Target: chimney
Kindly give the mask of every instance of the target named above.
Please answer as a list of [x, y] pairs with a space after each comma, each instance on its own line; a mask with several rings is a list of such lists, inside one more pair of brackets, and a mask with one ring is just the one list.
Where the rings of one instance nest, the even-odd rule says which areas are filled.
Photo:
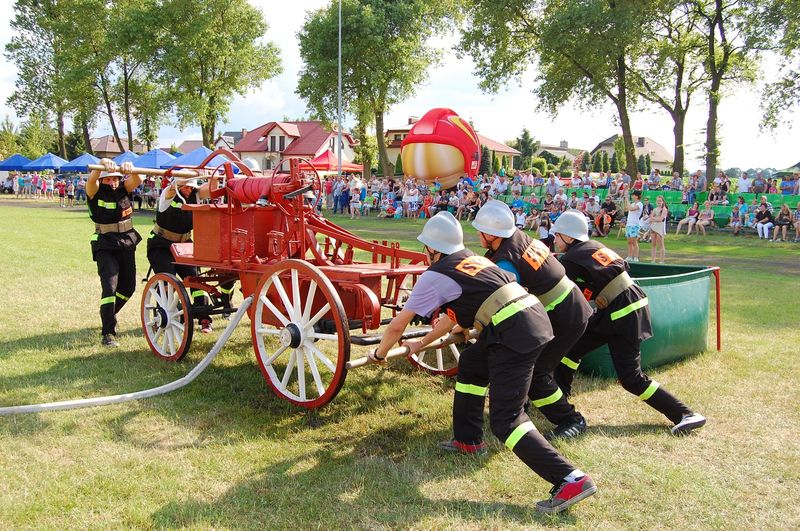
[[568, 147], [568, 141], [564, 140], [560, 141], [560, 148], [565, 149], [569, 148]]
[[638, 137], [637, 146], [640, 147], [644, 147], [645, 145], [645, 137]]
[[408, 125], [411, 125], [416, 123], [419, 119], [419, 117], [413, 116], [409, 116], [408, 119]]
[[247, 134], [248, 130], [246, 129], [242, 129], [242, 138], [244, 138]]

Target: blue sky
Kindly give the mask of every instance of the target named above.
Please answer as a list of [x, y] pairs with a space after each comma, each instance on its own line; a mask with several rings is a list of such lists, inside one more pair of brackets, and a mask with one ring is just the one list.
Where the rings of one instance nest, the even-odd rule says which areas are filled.
[[[537, 110], [537, 102], [531, 91], [534, 73], [529, 71], [522, 83], [512, 83], [495, 95], [484, 94], [478, 88], [478, 79], [472, 75], [473, 66], [470, 59], [460, 59], [451, 51], [446, 51], [441, 65], [431, 70], [428, 80], [419, 87], [413, 97], [391, 109], [385, 121], [388, 126], [405, 124], [409, 115], [419, 116], [433, 107], [449, 107], [473, 122], [480, 133], [501, 142], [513, 138], [526, 126], [542, 144], [556, 144], [565, 139], [571, 147], [591, 149], [602, 140], [620, 131], [614, 122], [615, 110], [610, 104], [586, 111], [575, 105], [565, 106], [555, 117]], [[280, 44], [284, 73], [265, 83], [257, 90], [235, 99], [226, 123], [218, 125], [218, 131], [254, 128], [269, 121], [306, 114], [305, 104], [295, 93], [297, 75], [301, 67], [296, 35], [302, 25], [306, 11], [324, 6], [327, 2], [322, 0], [298, 0], [280, 3], [280, 9], [275, 9], [276, 0], [250, 0], [264, 12], [269, 28], [266, 38]], [[783, 129], [777, 134], [759, 131], [759, 87], [744, 87], [730, 88], [720, 108], [721, 163], [723, 167], [785, 167], [800, 161], [797, 124], [793, 130]], [[656, 108], [632, 113], [632, 127], [635, 135], [649, 136], [673, 152], [672, 122], [666, 113]], [[706, 107], [698, 98], [689, 111], [685, 140], [688, 146], [687, 169], [701, 168], [699, 157], [704, 137]], [[0, 61], [0, 114], [19, 120], [5, 101], [13, 91], [16, 74], [15, 68], [3, 57]], [[173, 127], [162, 127], [158, 145], [179, 144], [182, 140], [202, 138], [198, 128], [180, 131]], [[0, 19], [5, 26], [0, 35], [0, 44], [5, 45], [10, 33], [8, 22], [13, 15], [13, 1], [0, 1]], [[765, 66], [760, 79], [769, 79], [775, 75], [775, 61], [770, 59]], [[436, 44], [447, 50], [455, 42], [456, 36], [437, 40]], [[111, 128], [101, 123], [94, 135], [108, 134]]]

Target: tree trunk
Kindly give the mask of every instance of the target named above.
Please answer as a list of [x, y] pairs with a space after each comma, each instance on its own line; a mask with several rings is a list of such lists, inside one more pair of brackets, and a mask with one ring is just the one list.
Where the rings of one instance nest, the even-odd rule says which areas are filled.
[[142, 122], [143, 129], [144, 135], [143, 135], [145, 142], [147, 151], [150, 151], [152, 149], [151, 144], [152, 146], [151, 137], [150, 123], [149, 116], [145, 115]]
[[682, 176], [684, 171], [685, 161], [684, 132], [687, 109], [677, 106], [673, 114], [674, 127], [673, 127], [675, 147], [674, 152], [673, 172], [677, 172]]
[[57, 119], [58, 141], [59, 154], [62, 158], [67, 159], [66, 145], [65, 143], [64, 120], [64, 112], [60, 107], [57, 112]]
[[379, 157], [379, 161], [383, 170], [383, 173], [386, 178], [393, 178], [394, 174], [394, 164], [389, 161], [384, 133], [384, 114], [382, 110], [375, 112], [376, 137]]
[[627, 105], [626, 69], [624, 56], [617, 57], [617, 68], [618, 96], [616, 102], [618, 110], [625, 148], [626, 162], [626, 171], [633, 180], [637, 171], [637, 159], [636, 157]]
[[90, 134], [87, 122], [85, 119], [81, 119], [80, 126], [83, 134], [83, 138], [86, 152], [93, 155], [94, 154], [93, 149], [91, 145], [91, 141]]
[[720, 99], [720, 95], [719, 91], [722, 80], [722, 74], [712, 76], [711, 89], [709, 95], [709, 108], [706, 132], [706, 161], [705, 167], [707, 183], [712, 181], [716, 173], [716, 165], [718, 160], [719, 152], [717, 134], [718, 112], [718, 107]]
[[107, 82], [104, 74], [100, 74], [101, 84], [101, 92], [106, 108], [113, 135], [121, 150], [124, 152], [125, 148], [121, 140], [113, 115], [111, 100], [108, 91]]
[[123, 60], [123, 103], [127, 129], [128, 139], [128, 149], [132, 152], [134, 149], [134, 140], [131, 115], [130, 102], [130, 74], [129, 74], [127, 61]]

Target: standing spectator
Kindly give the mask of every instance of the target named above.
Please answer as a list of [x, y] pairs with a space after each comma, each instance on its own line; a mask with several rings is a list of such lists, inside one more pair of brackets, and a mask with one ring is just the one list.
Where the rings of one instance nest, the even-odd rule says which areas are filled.
[[54, 197], [55, 185], [55, 180], [53, 175], [49, 175], [45, 180], [44, 184], [46, 184], [47, 190], [47, 198], [53, 201]]
[[766, 181], [763, 176], [761, 171], [758, 171], [755, 177], [752, 182], [751, 189], [752, 192], [758, 194], [765, 193], [767, 185]]
[[59, 201], [59, 206], [63, 208], [66, 207], [66, 185], [63, 180], [59, 180], [55, 185], [58, 191]]
[[[343, 177], [341, 181], [340, 193], [338, 205], [341, 213], [344, 214], [349, 210], [350, 198], [350, 188], [346, 178]], [[336, 213], [336, 211], [333, 212]]]
[[351, 219], [353, 219], [356, 217], [361, 218], [361, 206], [362, 208], [361, 193], [362, 184], [360, 181], [354, 183], [354, 186], [350, 189], [349, 208]]
[[788, 229], [792, 224], [792, 214], [787, 204], [783, 202], [778, 213], [775, 217], [774, 225], [774, 229], [772, 241], [775, 242], [779, 241], [778, 236], [780, 231], [782, 234], [782, 241], [787, 242], [787, 233]]
[[631, 176], [627, 174], [627, 172], [624, 168], [621, 172], [620, 178], [622, 182], [625, 186], [625, 189], [628, 190], [630, 189], [632, 182]]
[[654, 209], [648, 198], [644, 196], [643, 200], [643, 204], [640, 222], [640, 232], [643, 233], [643, 237], [642, 241], [649, 242], [651, 239], [650, 235], [650, 231], [651, 215]]
[[683, 180], [678, 172], [673, 172], [672, 180], [670, 182], [670, 190], [681, 191], [683, 188]]
[[34, 199], [36, 199], [39, 197], [41, 188], [40, 187], [40, 177], [38, 173], [34, 173], [30, 178], [30, 184], [32, 192]]
[[334, 180], [334, 183], [332, 188], [333, 200], [333, 212], [335, 215], [338, 211], [341, 203], [341, 196], [343, 188], [343, 184], [341, 179], [337, 176]]
[[[658, 261], [663, 264], [665, 260], [665, 246], [666, 222], [668, 211], [663, 196], [659, 195], [656, 199], [656, 207], [653, 208], [649, 216], [649, 226], [652, 243], [651, 250], [651, 260], [654, 264]], [[660, 260], [658, 259], [660, 254]]]
[[746, 172], [743, 172], [738, 180], [738, 191], [741, 193], [749, 193], [751, 188], [751, 180], [749, 176]]
[[800, 172], [795, 172], [793, 175], [795, 185], [793, 193], [795, 195], [800, 195]]
[[732, 228], [734, 236], [738, 235], [741, 230], [742, 226], [742, 220], [740, 212], [738, 203], [732, 207], [731, 216], [730, 214], [729, 223], [728, 225]]
[[626, 205], [627, 216], [626, 225], [626, 236], [628, 244], [628, 256], [625, 261], [634, 262], [639, 262], [639, 251], [638, 236], [640, 228], [640, 222], [643, 210], [643, 205], [641, 201], [641, 191], [636, 190], [632, 192], [632, 201]]
[[769, 210], [766, 205], [762, 203], [759, 205], [755, 215], [755, 224], [759, 239], [769, 239], [769, 231], [774, 227], [774, 219], [772, 214]]
[[788, 176], [783, 178], [780, 185], [780, 193], [784, 195], [789, 195], [793, 194], [795, 188], [795, 184], [793, 180], [792, 176]]
[[702, 172], [701, 170], [697, 170], [695, 174], [697, 178], [697, 182], [696, 191], [697, 193], [701, 193], [707, 191], [708, 187], [707, 178]]
[[591, 176], [590, 170], [587, 169], [584, 173], [584, 175], [582, 179], [582, 184], [584, 189], [592, 189], [594, 188], [594, 184], [592, 179]]
[[333, 186], [334, 182], [334, 178], [326, 177], [325, 181], [323, 186], [325, 195], [325, 201], [326, 207], [329, 212], [333, 210], [334, 205]]
[[554, 174], [550, 171], [547, 183], [545, 189], [545, 194], [549, 194], [552, 198], [559, 192], [560, 186]]

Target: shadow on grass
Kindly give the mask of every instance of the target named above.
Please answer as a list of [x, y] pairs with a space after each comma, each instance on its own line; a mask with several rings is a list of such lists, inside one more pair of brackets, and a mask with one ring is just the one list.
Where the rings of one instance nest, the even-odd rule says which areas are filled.
[[466, 481], [492, 457], [472, 458], [432, 455], [429, 447], [416, 446], [420, 439], [431, 442], [448, 436], [442, 431], [431, 431], [410, 436], [404, 423], [396, 421], [363, 437], [342, 437], [332, 434], [318, 451], [278, 460], [211, 500], [195, 498], [166, 504], [152, 515], [153, 527], [213, 527], [280, 528], [341, 527], [370, 528], [380, 527], [403, 528], [426, 523], [426, 519], [441, 517], [462, 519], [468, 522], [480, 522], [490, 518], [501, 518], [518, 526], [530, 525], [534, 521], [539, 524], [561, 526], [574, 524], [577, 520], [567, 513], [554, 517], [538, 515], [534, 509], [535, 500], [545, 497], [546, 493], [532, 494], [530, 504], [522, 505], [492, 501], [477, 501], [469, 499], [432, 498], [424, 491], [434, 489], [427, 484], [459, 480]]

